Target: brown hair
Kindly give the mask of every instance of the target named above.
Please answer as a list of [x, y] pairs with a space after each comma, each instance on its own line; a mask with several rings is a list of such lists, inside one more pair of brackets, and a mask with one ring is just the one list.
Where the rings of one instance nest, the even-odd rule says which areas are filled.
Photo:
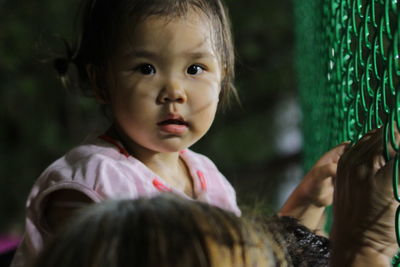
[[[234, 96], [238, 100], [236, 89], [233, 84], [234, 76], [234, 51], [229, 19], [226, 8], [220, 0], [120, 0], [116, 1], [104, 0], [86, 0], [81, 8], [80, 36], [73, 48], [67, 45], [67, 61], [63, 58], [59, 58], [54, 61], [54, 65], [61, 77], [66, 77], [68, 67], [68, 62], [72, 62], [77, 66], [78, 72], [78, 83], [86, 95], [92, 95], [87, 74], [87, 66], [91, 63], [100, 73], [99, 77], [101, 77], [109, 63], [108, 61], [121, 35], [121, 29], [125, 29], [127, 25], [133, 25], [140, 20], [152, 15], [162, 16], [167, 18], [171, 18], [184, 16], [190, 11], [194, 9], [203, 13], [209, 18], [215, 35], [215, 42], [217, 51], [220, 57], [220, 61], [224, 75], [221, 84], [221, 88], [220, 99], [222, 104], [229, 103], [230, 96]], [[99, 86], [106, 87], [105, 81], [100, 81]]]
[[271, 237], [266, 227], [258, 228], [231, 213], [207, 204], [178, 198], [174, 196], [166, 195], [148, 199], [144, 198], [133, 200], [127, 200], [111, 201], [91, 206], [66, 229], [58, 234], [43, 250], [34, 266], [39, 267], [55, 266], [60, 267], [88, 267], [92, 266], [101, 267], [111, 266], [116, 267], [134, 266], [139, 267], [155, 266], [164, 267], [207, 267], [220, 266], [222, 260], [226, 265], [222, 266], [288, 266], [283, 251]]

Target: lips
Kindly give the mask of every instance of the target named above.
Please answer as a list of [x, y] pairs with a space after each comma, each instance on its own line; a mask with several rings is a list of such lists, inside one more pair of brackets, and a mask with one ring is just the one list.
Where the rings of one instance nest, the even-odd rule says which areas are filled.
[[156, 124], [161, 125], [166, 125], [173, 124], [180, 125], [184, 125], [188, 126], [188, 123], [182, 120], [176, 119], [167, 119], [163, 121], [162, 121]]
[[156, 124], [160, 127], [161, 131], [171, 134], [177, 134], [179, 135], [184, 133], [188, 128], [189, 124], [179, 115], [169, 114], [166, 119], [159, 122]]

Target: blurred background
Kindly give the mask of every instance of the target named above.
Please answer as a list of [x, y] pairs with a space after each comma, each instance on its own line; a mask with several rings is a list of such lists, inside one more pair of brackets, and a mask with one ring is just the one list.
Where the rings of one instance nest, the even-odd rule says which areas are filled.
[[[226, 0], [230, 10], [237, 52], [237, 77], [236, 81], [243, 107], [236, 105], [224, 112], [220, 112], [210, 132], [200, 142], [191, 148], [210, 157], [236, 188], [239, 202], [242, 208], [269, 213], [276, 211], [304, 173], [301, 166], [302, 138], [300, 130], [301, 112], [299, 107], [294, 66], [294, 37], [293, 8], [290, 0], [273, 1], [257, 0], [248, 1]], [[0, 234], [19, 234], [23, 229], [26, 198], [34, 181], [48, 165], [93, 133], [105, 128], [107, 123], [94, 100], [83, 96], [76, 92], [63, 88], [52, 67], [52, 59], [63, 52], [62, 38], [73, 40], [75, 15], [79, 0], [60, 0], [22, 1], [0, 0], [0, 210]]]

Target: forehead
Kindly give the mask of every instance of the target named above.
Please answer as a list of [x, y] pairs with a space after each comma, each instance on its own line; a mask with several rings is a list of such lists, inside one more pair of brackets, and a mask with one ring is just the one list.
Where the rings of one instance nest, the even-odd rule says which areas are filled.
[[188, 13], [182, 16], [166, 17], [164, 16], [152, 15], [127, 25], [120, 35], [120, 47], [123, 50], [142, 49], [155, 49], [166, 48], [187, 49], [198, 49], [203, 48], [215, 51], [214, 43], [214, 31], [209, 18], [200, 12], [192, 11], [188, 11]]

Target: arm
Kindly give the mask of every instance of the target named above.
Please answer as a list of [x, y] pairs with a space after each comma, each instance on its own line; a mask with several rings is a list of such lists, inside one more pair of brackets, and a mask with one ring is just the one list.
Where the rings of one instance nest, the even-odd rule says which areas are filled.
[[81, 192], [73, 190], [59, 190], [52, 193], [46, 197], [45, 201], [46, 205], [44, 211], [44, 216], [47, 226], [49, 232], [52, 233], [59, 231], [72, 217], [76, 216], [76, 213], [82, 208], [94, 202], [92, 200]]
[[332, 180], [336, 175], [337, 163], [340, 157], [348, 145], [347, 143], [343, 143], [324, 154], [305, 176], [301, 182], [292, 193], [281, 209], [278, 215], [285, 216], [290, 216], [298, 219], [300, 223], [312, 230], [318, 229], [322, 217], [326, 206], [332, 204], [333, 194], [333, 185]]
[[[371, 132], [365, 136], [343, 155], [339, 161], [337, 177], [335, 181], [334, 204], [334, 221], [331, 235], [332, 245], [332, 251], [331, 266], [390, 266], [390, 262], [396, 251], [396, 244], [394, 224], [395, 213], [397, 206], [393, 196], [392, 180], [393, 160], [386, 162], [383, 156], [383, 131], [379, 129]], [[388, 149], [392, 159], [396, 152], [390, 147]]]

